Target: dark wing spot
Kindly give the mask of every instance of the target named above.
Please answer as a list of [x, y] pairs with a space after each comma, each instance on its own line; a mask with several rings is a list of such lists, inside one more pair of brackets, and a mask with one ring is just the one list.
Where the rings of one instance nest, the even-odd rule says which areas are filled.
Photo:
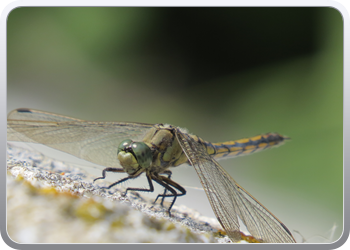
[[17, 109], [17, 112], [22, 113], [31, 113], [33, 112], [29, 109], [25, 108], [21, 108]]

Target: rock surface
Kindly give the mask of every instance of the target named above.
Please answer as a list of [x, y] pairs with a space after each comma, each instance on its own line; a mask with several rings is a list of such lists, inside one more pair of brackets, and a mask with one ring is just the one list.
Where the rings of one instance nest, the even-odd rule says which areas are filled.
[[154, 204], [147, 198], [143, 197], [137, 193], [131, 192], [125, 197], [121, 195], [123, 190], [114, 189], [110, 192], [100, 188], [101, 184], [96, 185], [91, 182], [97, 176], [91, 176], [83, 170], [49, 158], [39, 153], [8, 146], [7, 177], [7, 231], [10, 238], [16, 243], [225, 243], [231, 240], [225, 235], [216, 219], [202, 216], [197, 212], [186, 207], [174, 205], [171, 211], [171, 216], [158, 204]]

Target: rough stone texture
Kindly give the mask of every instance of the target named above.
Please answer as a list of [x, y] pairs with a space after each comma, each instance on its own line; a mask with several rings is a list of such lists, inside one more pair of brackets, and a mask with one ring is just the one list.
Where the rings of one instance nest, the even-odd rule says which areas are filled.
[[121, 194], [123, 190], [106, 191], [100, 188], [101, 184], [95, 185], [91, 182], [95, 176], [91, 176], [83, 170], [49, 158], [38, 153], [8, 146], [7, 177], [7, 229], [9, 237], [14, 241], [20, 243], [161, 243], [225, 243], [230, 242], [229, 238], [225, 235], [216, 219], [202, 216], [197, 212], [183, 206], [174, 206], [171, 212], [171, 217], [167, 214], [166, 209], [157, 204], [152, 204], [150, 200], [132, 191], [125, 198]]

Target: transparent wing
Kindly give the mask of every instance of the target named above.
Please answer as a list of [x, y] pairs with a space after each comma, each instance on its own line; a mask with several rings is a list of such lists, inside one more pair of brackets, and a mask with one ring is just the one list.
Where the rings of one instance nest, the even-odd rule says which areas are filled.
[[251, 195], [239, 185], [235, 181], [217, 162], [208, 155], [204, 146], [187, 134], [177, 130], [176, 136], [181, 146], [198, 175], [215, 214], [220, 223], [227, 233], [230, 238], [234, 241], [241, 238], [240, 233], [240, 229], [238, 217], [245, 225], [253, 237], [258, 240], [265, 243], [296, 243], [290, 232], [282, 222], [281, 222]]
[[28, 109], [18, 109], [9, 113], [7, 124], [7, 140], [12, 141], [31, 142], [43, 144], [48, 146], [73, 155], [88, 161], [107, 167], [120, 167], [117, 157], [117, 151], [119, 143], [125, 139], [142, 140], [145, 134], [153, 125], [151, 124], [114, 122], [91, 122], [40, 111]]
[[74, 118], [48, 112], [31, 109], [24, 108], [20, 108], [12, 111], [9, 113], [7, 118], [13, 120], [17, 120], [38, 121], [44, 121], [49, 122], [49, 121], [53, 122], [74, 121], [85, 121], [83, 120]]

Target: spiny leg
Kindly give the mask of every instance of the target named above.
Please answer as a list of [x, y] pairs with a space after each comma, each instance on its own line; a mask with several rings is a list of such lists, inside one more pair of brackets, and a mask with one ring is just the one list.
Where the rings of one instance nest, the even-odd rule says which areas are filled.
[[93, 181], [94, 182], [99, 179], [105, 179], [106, 175], [106, 172], [125, 172], [123, 168], [112, 168], [111, 167], [103, 169], [102, 173], [102, 177], [95, 178]]
[[[166, 197], [174, 197], [173, 202], [172, 200], [171, 204], [168, 209], [169, 216], [171, 216], [171, 215], [170, 211], [175, 202], [177, 197], [180, 196], [182, 196], [186, 194], [186, 190], [181, 186], [175, 182], [170, 179], [166, 177], [160, 176], [152, 176], [152, 179], [162, 186], [167, 190], [168, 190], [173, 194], [159, 194], [154, 202], [155, 203], [158, 199], [159, 197], [163, 197], [163, 199]], [[175, 188], [181, 192], [179, 195], [174, 189]]]
[[[111, 184], [107, 187], [104, 187], [104, 189], [109, 189], [116, 185], [121, 183], [124, 182], [129, 179], [133, 179], [135, 177], [131, 176], [126, 176], [128, 177], [123, 178], [116, 182]], [[125, 196], [126, 192], [123, 194], [121, 195], [124, 196]]]
[[146, 174], [147, 179], [149, 184], [149, 189], [141, 188], [127, 188], [124, 194], [125, 196], [126, 194], [129, 190], [136, 191], [148, 192], [152, 192], [154, 191], [154, 187], [152, 183], [152, 181], [148, 174]]
[[[181, 192], [180, 194], [176, 193], [176, 196], [182, 196], [186, 194], [186, 192], [185, 188], [184, 188], [180, 185], [169, 178], [167, 178], [163, 176], [161, 176], [162, 181], [166, 182], [169, 185], [175, 188]], [[174, 196], [172, 195], [164, 195], [168, 197]], [[163, 195], [159, 195], [157, 196], [161, 196]]]
[[[170, 179], [172, 174], [173, 173], [169, 170], [166, 170], [162, 173], [159, 174], [164, 174], [169, 176], [166, 177]], [[162, 207], [164, 202], [165, 197], [163, 196], [160, 204], [161, 204]], [[166, 195], [167, 190], [168, 189], [164, 188], [164, 192], [163, 195]]]
[[[94, 182], [99, 179], [105, 179], [106, 175], [106, 172], [120, 172], [124, 173], [125, 172], [123, 168], [105, 168], [102, 172], [102, 177], [95, 178], [93, 181]], [[103, 187], [103, 189], [109, 189], [116, 185], [126, 181], [126, 180], [136, 178], [140, 174], [133, 176], [128, 176], [124, 178], [123, 178], [116, 182], [111, 184], [107, 187]], [[127, 193], [125, 192], [126, 193], [122, 194], [123, 196]], [[126, 192], [128, 190], [127, 188]]]

